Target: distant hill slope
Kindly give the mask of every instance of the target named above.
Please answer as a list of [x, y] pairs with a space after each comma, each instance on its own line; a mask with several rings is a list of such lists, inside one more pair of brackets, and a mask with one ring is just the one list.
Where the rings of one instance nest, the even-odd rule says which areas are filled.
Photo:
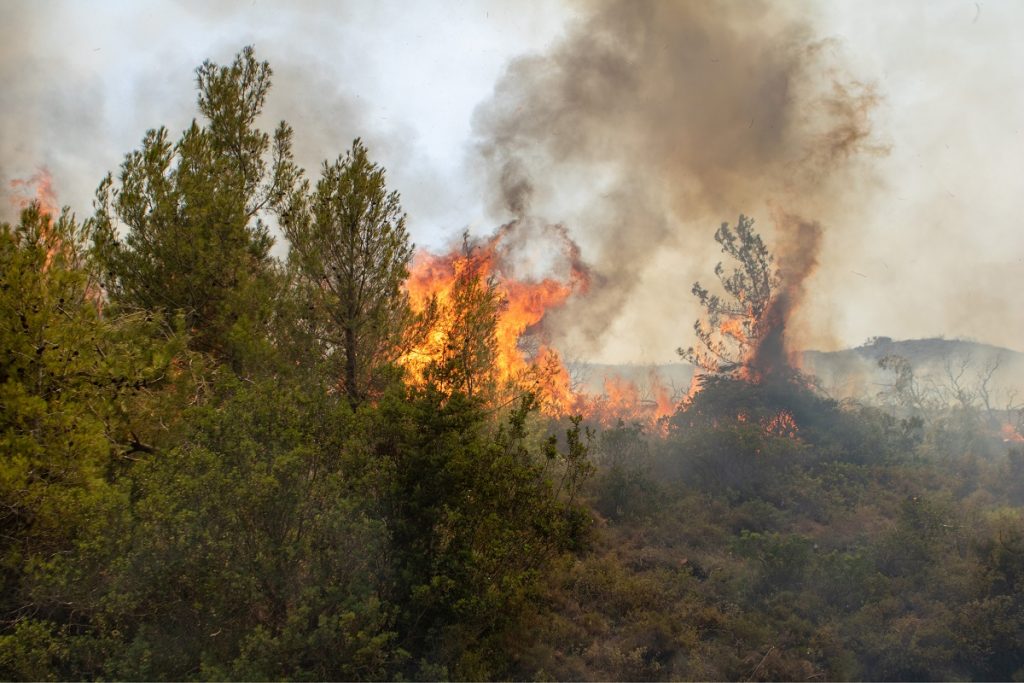
[[980, 360], [985, 359], [1002, 358], [1007, 361], [1024, 360], [1024, 354], [1009, 349], [972, 341], [955, 339], [933, 338], [906, 340], [893, 340], [887, 337], [877, 337], [867, 344], [855, 348], [832, 352], [808, 351], [804, 354], [805, 360], [834, 359], [853, 356], [876, 361], [887, 355], [898, 355], [907, 359], [914, 365], [942, 362], [949, 358], [973, 357]]
[[[892, 354], [908, 360], [913, 368], [916, 380], [927, 390], [940, 393], [947, 392], [955, 381], [967, 390], [976, 390], [978, 384], [991, 371], [988, 387], [991, 396], [1002, 406], [1014, 391], [1024, 402], [1024, 353], [974, 341], [938, 338], [896, 340], [886, 337], [878, 337], [859, 347], [831, 352], [807, 351], [802, 354], [803, 370], [817, 376], [823, 389], [835, 398], [873, 398], [889, 389], [893, 382], [893, 374], [879, 367], [879, 360]], [[576, 387], [596, 395], [604, 393], [606, 380], [613, 378], [629, 381], [637, 385], [642, 393], [649, 392], [653, 376], [675, 393], [684, 394], [689, 386], [695, 368], [687, 363], [652, 365], [626, 364], [603, 364], [574, 362], [567, 365]]]
[[834, 352], [807, 351], [803, 355], [803, 367], [805, 371], [818, 377], [824, 389], [837, 398], [855, 397], [862, 398], [875, 396], [892, 386], [894, 374], [879, 367], [879, 361], [886, 356], [899, 356], [909, 361], [922, 388], [933, 392], [948, 393], [958, 385], [969, 391], [976, 391], [989, 374], [987, 389], [992, 397], [1004, 402], [1014, 390], [1024, 398], [1024, 354], [1013, 350], [968, 340], [933, 338], [896, 341], [886, 337], [879, 337], [860, 347]]

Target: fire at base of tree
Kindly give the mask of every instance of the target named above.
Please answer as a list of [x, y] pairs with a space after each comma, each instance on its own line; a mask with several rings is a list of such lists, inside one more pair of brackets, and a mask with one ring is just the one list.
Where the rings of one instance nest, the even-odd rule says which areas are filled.
[[[716, 266], [717, 286], [692, 288], [706, 314], [695, 325], [697, 344], [681, 352], [697, 369], [686, 395], [654, 375], [645, 391], [623, 377], [601, 377], [602, 392], [583, 390], [549, 338], [546, 315], [595, 284], [567, 230], [523, 217], [442, 256], [412, 249], [398, 195], [360, 139], [310, 182], [291, 157], [291, 128], [257, 129], [272, 72], [247, 48], [228, 67], [207, 62], [197, 72], [199, 118], [175, 141], [156, 128], [98, 188], [95, 214], [83, 222], [54, 209], [52, 187], [40, 181], [16, 225], [0, 225], [0, 675], [3, 679], [604, 680], [815, 680], [1022, 679], [1024, 673], [1024, 408], [996, 382], [1001, 361], [945, 358], [944, 375], [924, 374], [913, 344], [877, 338], [854, 353], [883, 378], [859, 398], [831, 397], [812, 370], [826, 365], [789, 347], [785, 329], [815, 260], [783, 249], [778, 263], [745, 215], [713, 235], [730, 262]], [[544, 272], [519, 272], [524, 234], [547, 239]], [[779, 212], [774, 220], [796, 243], [814, 246], [819, 225]], [[271, 255], [270, 216], [282, 226], [291, 246], [285, 263]]]

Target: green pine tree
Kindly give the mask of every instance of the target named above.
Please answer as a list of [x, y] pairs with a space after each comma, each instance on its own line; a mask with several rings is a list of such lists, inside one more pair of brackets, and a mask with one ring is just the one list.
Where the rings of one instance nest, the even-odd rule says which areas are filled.
[[379, 395], [390, 374], [387, 367], [400, 356], [402, 337], [411, 318], [407, 298], [402, 288], [413, 253], [397, 191], [387, 192], [385, 169], [370, 161], [366, 147], [357, 138], [348, 152], [331, 164], [324, 163], [321, 177], [311, 194], [306, 183], [294, 194], [282, 222], [291, 245], [290, 258], [310, 297], [311, 323], [319, 332], [325, 354], [334, 362], [340, 385], [354, 407], [369, 395]]
[[85, 271], [84, 232], [67, 211], [54, 221], [34, 205], [23, 211], [19, 225], [0, 224], [0, 411], [0, 642], [0, 678], [47, 678], [55, 674], [51, 667], [61, 648], [55, 646], [57, 624], [66, 623], [78, 605], [53, 599], [50, 591], [39, 587], [50, 582], [58, 564], [69, 561], [78, 542], [101, 532], [120, 498], [112, 485], [133, 461], [154, 451], [161, 431], [148, 412], [156, 403], [153, 396], [172, 382], [177, 371], [171, 360], [182, 349], [175, 334], [166, 343], [157, 332], [163, 322], [149, 313], [111, 315], [101, 310], [100, 292]]
[[192, 334], [193, 347], [241, 367], [269, 317], [273, 281], [272, 238], [264, 218], [278, 210], [302, 174], [292, 160], [292, 129], [282, 121], [272, 136], [255, 127], [271, 84], [271, 70], [267, 62], [258, 62], [249, 46], [227, 67], [207, 61], [197, 71], [198, 105], [204, 121], [194, 121], [177, 142], [172, 142], [166, 127], [147, 131], [140, 149], [127, 154], [116, 183], [109, 174], [97, 190], [96, 211], [90, 225], [101, 275], [113, 303], [130, 309], [181, 311]]

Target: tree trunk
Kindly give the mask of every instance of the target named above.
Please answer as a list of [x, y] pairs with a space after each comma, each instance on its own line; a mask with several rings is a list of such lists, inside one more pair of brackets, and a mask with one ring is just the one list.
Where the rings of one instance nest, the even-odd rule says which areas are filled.
[[357, 383], [357, 364], [356, 335], [354, 327], [350, 326], [346, 326], [345, 331], [345, 354], [346, 358], [345, 381], [345, 387], [351, 404], [354, 409], [359, 403], [360, 399]]

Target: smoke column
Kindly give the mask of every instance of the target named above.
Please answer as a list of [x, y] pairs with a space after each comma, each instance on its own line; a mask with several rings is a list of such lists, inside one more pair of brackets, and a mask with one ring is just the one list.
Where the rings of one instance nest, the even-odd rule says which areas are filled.
[[[666, 312], [680, 311], [680, 329], [689, 328], [696, 310], [681, 303], [694, 279], [706, 280], [716, 260], [712, 231], [722, 220], [734, 221], [741, 211], [756, 217], [782, 267], [784, 286], [792, 303], [816, 260], [815, 254], [849, 175], [862, 171], [855, 159], [885, 151], [872, 137], [869, 118], [878, 98], [873, 88], [854, 79], [843, 67], [837, 44], [817, 37], [791, 4], [611, 1], [586, 6], [579, 19], [549, 52], [514, 60], [474, 118], [477, 152], [494, 209], [519, 217], [532, 213], [569, 224], [594, 272], [589, 293], [554, 314], [549, 326], [585, 354], [615, 342], [617, 320], [653, 320], [663, 326]], [[771, 225], [771, 214], [787, 217]], [[809, 234], [805, 226], [820, 224]]]

